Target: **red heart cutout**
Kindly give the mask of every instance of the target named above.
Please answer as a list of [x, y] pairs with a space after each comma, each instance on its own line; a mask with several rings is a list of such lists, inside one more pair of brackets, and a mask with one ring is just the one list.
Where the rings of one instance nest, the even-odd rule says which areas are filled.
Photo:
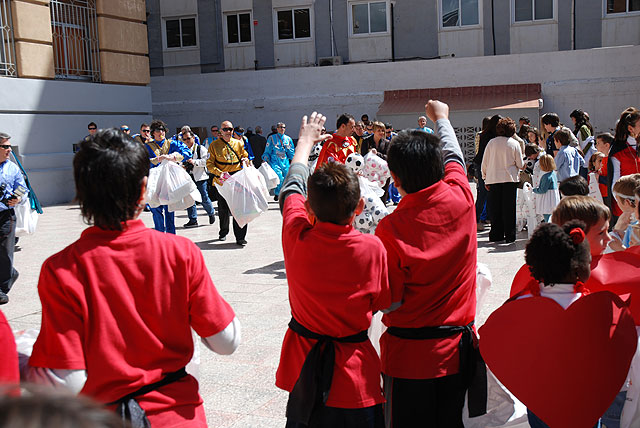
[[583, 296], [565, 310], [552, 299], [544, 297], [532, 297], [508, 302], [492, 313], [484, 325], [479, 329], [481, 353], [487, 365], [501, 382], [522, 402], [551, 428], [591, 428], [610, 405], [626, 379], [629, 367], [638, 343], [634, 322], [626, 305], [619, 297], [609, 292], [600, 292]]

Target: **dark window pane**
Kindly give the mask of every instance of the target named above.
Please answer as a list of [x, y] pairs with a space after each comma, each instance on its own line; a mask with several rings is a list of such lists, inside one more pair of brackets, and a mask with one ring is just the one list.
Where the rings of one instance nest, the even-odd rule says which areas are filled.
[[365, 34], [369, 33], [368, 12], [368, 4], [358, 4], [352, 6], [353, 34]]
[[295, 23], [295, 38], [311, 38], [309, 9], [294, 9]]
[[239, 15], [240, 35], [240, 42], [251, 42], [251, 29], [250, 14], [246, 13]]
[[640, 0], [629, 0], [629, 11], [640, 11]]
[[478, 0], [462, 0], [461, 3], [462, 21], [462, 25], [475, 25], [479, 24], [478, 7]]
[[524, 21], [529, 21], [533, 20], [532, 0], [515, 0], [515, 22]]
[[626, 0], [607, 0], [607, 13], [622, 13], [626, 11]]
[[293, 39], [293, 23], [292, 10], [286, 11], [280, 11], [277, 13], [278, 23], [278, 38], [282, 40], [285, 39]]
[[166, 20], [166, 39], [168, 48], [181, 47], [180, 40], [180, 25], [179, 20]]
[[371, 31], [372, 33], [379, 32], [387, 32], [386, 2], [376, 2], [374, 3], [370, 3], [370, 13]]
[[195, 22], [195, 18], [190, 18], [181, 20], [182, 28], [182, 47], [191, 46], [196, 46], [196, 35]]
[[553, 0], [535, 0], [535, 20], [544, 19], [553, 19]]
[[459, 0], [442, 0], [442, 27], [454, 27], [458, 25], [459, 9]]
[[227, 18], [228, 41], [228, 43], [238, 43], [239, 41], [238, 32], [238, 28], [237, 15], [228, 15]]

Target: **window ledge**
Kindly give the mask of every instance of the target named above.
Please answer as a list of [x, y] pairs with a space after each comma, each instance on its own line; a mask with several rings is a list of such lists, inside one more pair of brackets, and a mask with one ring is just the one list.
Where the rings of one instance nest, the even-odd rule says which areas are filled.
[[556, 24], [559, 22], [555, 19], [539, 19], [541, 20], [524, 21], [512, 22], [512, 27], [521, 27], [532, 26], [543, 25]]
[[188, 46], [190, 47], [178, 48], [165, 48], [164, 47], [163, 52], [169, 53], [176, 52], [183, 52], [198, 51], [201, 49], [197, 46]]
[[310, 38], [292, 39], [282, 39], [284, 40], [277, 39], [275, 40], [275, 44], [296, 44], [313, 42], [313, 38], [311, 36]]
[[443, 27], [441, 26], [439, 30], [441, 32], [464, 31], [475, 30], [482, 30], [483, 28], [484, 27], [480, 24], [473, 24], [475, 25], [470, 25], [450, 27]]
[[630, 18], [635, 18], [640, 17], [640, 11], [631, 11], [631, 12], [609, 13], [605, 13], [603, 19], [611, 19]]
[[384, 32], [367, 33], [363, 34], [350, 34], [349, 37], [352, 38], [356, 39], [373, 38], [379, 38], [390, 37], [391, 33], [388, 31]]

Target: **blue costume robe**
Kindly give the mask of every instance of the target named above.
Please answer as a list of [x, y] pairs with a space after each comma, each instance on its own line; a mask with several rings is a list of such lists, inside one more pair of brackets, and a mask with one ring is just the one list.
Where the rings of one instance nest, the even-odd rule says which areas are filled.
[[272, 135], [268, 138], [264, 154], [262, 156], [263, 161], [266, 161], [276, 173], [281, 181], [274, 190], [275, 196], [279, 195], [280, 189], [285, 177], [286, 177], [289, 169], [290, 163], [294, 155], [294, 147], [292, 139], [286, 135], [277, 133]]

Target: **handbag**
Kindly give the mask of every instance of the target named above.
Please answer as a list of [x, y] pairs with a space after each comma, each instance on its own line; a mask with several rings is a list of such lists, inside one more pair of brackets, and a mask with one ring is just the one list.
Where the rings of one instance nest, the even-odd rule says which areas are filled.
[[13, 208], [16, 216], [16, 227], [15, 236], [19, 237], [35, 233], [38, 219], [38, 212], [31, 208], [31, 203], [26, 199]]

